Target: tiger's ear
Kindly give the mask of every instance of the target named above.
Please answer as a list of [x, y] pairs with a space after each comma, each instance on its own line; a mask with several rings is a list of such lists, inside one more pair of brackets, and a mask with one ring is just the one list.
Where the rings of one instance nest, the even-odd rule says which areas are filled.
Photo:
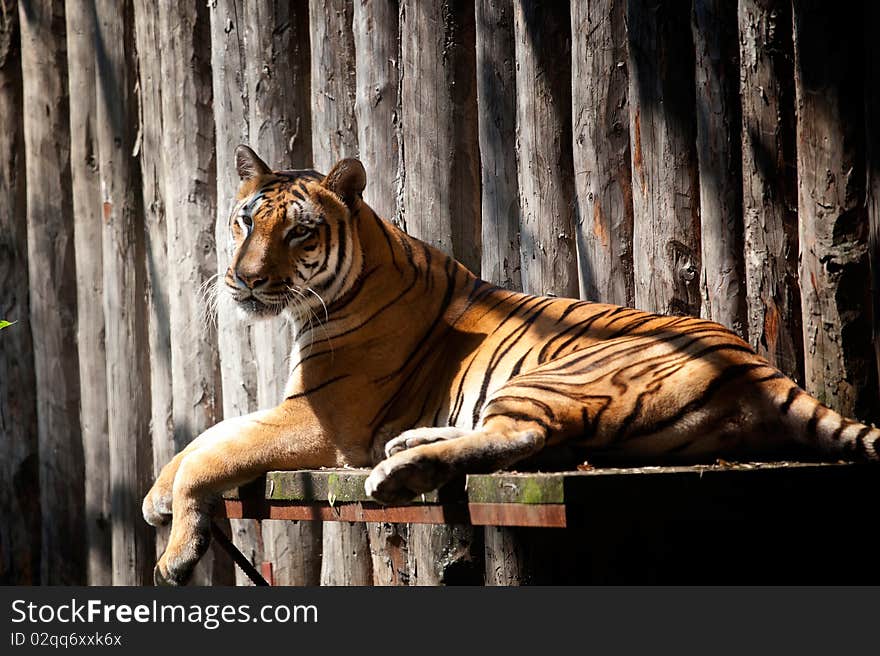
[[351, 208], [361, 195], [366, 185], [366, 172], [361, 162], [353, 158], [347, 158], [339, 161], [321, 183], [324, 187], [334, 192]]
[[252, 149], [245, 145], [238, 145], [235, 151], [235, 158], [238, 175], [243, 182], [255, 177], [270, 174], [271, 170], [256, 154]]

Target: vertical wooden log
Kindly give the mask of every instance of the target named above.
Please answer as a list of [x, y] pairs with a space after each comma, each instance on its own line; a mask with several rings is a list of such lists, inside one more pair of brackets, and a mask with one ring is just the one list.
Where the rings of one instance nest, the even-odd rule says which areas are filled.
[[[393, 221], [399, 214], [397, 203], [397, 187], [400, 174], [396, 130], [400, 122], [398, 93], [399, 81], [398, 50], [399, 44], [398, 1], [357, 0], [353, 5], [353, 32], [356, 87], [355, 112], [359, 157], [366, 169], [368, 182], [364, 199], [380, 217]], [[378, 585], [404, 585], [408, 577], [405, 568], [405, 552], [408, 527], [402, 524], [377, 523], [366, 525], [372, 559], [373, 584]]]
[[509, 0], [478, 0], [476, 4], [476, 64], [480, 158], [482, 187], [481, 203], [482, 247], [481, 276], [488, 281], [506, 288], [521, 291], [519, 202], [515, 142], [516, 98], [515, 55], [513, 28], [513, 3]]
[[522, 532], [513, 527], [485, 527], [485, 563], [484, 586], [519, 586], [529, 583], [528, 571], [529, 567], [527, 549], [522, 538]]
[[[247, 114], [246, 59], [245, 35], [247, 28], [244, 8], [239, 0], [220, 0], [210, 7], [212, 65], [218, 197], [215, 229], [218, 275], [215, 285], [217, 329], [222, 385], [223, 417], [227, 418], [244, 415], [257, 409], [257, 371], [253, 327], [238, 318], [221, 285], [232, 254], [229, 250], [230, 212], [239, 183], [234, 160], [234, 148], [249, 141]], [[264, 554], [260, 523], [256, 520], [231, 520], [233, 543], [258, 569], [263, 561]], [[251, 581], [240, 569], [235, 568], [236, 585], [252, 585]]]
[[873, 315], [872, 336], [877, 374], [880, 379], [880, 92], [877, 82], [880, 77], [880, 49], [874, 35], [876, 26], [880, 20], [880, 7], [875, 3], [869, 3], [866, 7], [866, 20], [863, 21], [867, 63], [865, 81], [866, 98], [867, 166], [867, 179], [869, 234], [868, 238], [871, 273], [871, 285], [873, 304], [872, 309]]
[[[477, 127], [474, 5], [472, 0], [445, 0], [436, 4], [404, 0], [400, 3], [401, 83], [403, 171], [402, 210], [407, 232], [445, 251], [476, 272], [480, 267], [480, 178]], [[456, 525], [411, 525], [407, 553], [410, 585], [433, 585], [480, 581], [482, 565], [476, 566], [483, 549], [473, 528]]]
[[797, 108], [798, 204], [806, 389], [828, 405], [845, 414], [862, 418], [876, 417], [880, 406], [877, 402], [877, 373], [873, 363], [870, 310], [871, 304], [867, 250], [868, 222], [865, 198], [864, 57], [862, 40], [853, 38], [852, 26], [863, 21], [862, 11], [841, 12], [831, 4], [807, 0], [794, 1], [795, 84]]
[[291, 586], [318, 585], [321, 579], [322, 557], [322, 540], [321, 523], [309, 521], [262, 520], [262, 524], [265, 558], [272, 564], [273, 584]]
[[790, 3], [780, 0], [740, 0], [738, 10], [740, 49], [740, 95], [742, 106], [742, 125], [741, 140], [748, 335], [751, 345], [775, 366], [799, 382], [803, 382], [803, 346], [797, 264], [797, 244], [795, 123]]
[[19, 4], [22, 53], [23, 105], [27, 187], [28, 254], [31, 320], [37, 386], [40, 498], [42, 517], [41, 570], [40, 581], [44, 584], [83, 584], [86, 579], [85, 541], [75, 537], [85, 535], [84, 512], [84, 466], [79, 417], [79, 374], [76, 348], [76, 283], [70, 165], [70, 148], [64, 6], [50, 0], [42, 0]]
[[367, 523], [367, 528], [372, 561], [373, 585], [380, 586], [401, 586], [408, 585], [410, 578], [408, 566], [408, 543], [411, 527], [406, 524], [396, 524], [395, 523]]
[[21, 53], [16, 2], [4, 4], [6, 10], [0, 13], [0, 116], [4, 117], [5, 126], [0, 132], [0, 285], [4, 291], [0, 298], [0, 320], [17, 322], [0, 332], [0, 426], [0, 488], [16, 493], [0, 495], [0, 570], [0, 585], [32, 585], [40, 583], [40, 519], [37, 440], [36, 387], [30, 319], [28, 284], [25, 157], [22, 111]]
[[368, 183], [364, 194], [365, 200], [382, 219], [393, 220], [397, 215], [396, 186], [400, 171], [395, 131], [399, 123], [398, 104], [399, 67], [398, 62], [399, 10], [397, 1], [357, 0], [353, 7], [353, 31], [356, 74], [355, 120], [357, 127], [357, 139], [359, 156], [367, 171]]
[[94, 4], [91, 0], [72, 0], [65, 5], [68, 59], [69, 96], [78, 100], [70, 105], [71, 165], [78, 308], [77, 339], [81, 396], [80, 413], [85, 473], [86, 533], [89, 585], [110, 585], [112, 581], [111, 524], [111, 478], [106, 474], [110, 453], [107, 429], [107, 399], [103, 286], [101, 198], [98, 164], [95, 70], [95, 27]]
[[633, 258], [633, 211], [629, 128], [627, 59], [624, 0], [604, 0], [600, 2], [574, 2], [571, 7], [573, 156], [577, 217], [576, 227], [581, 298], [629, 306], [634, 304]]
[[[167, 227], [165, 218], [163, 141], [161, 48], [158, 5], [150, 0], [134, 0], [136, 41], [138, 56], [138, 98], [141, 141], [137, 150], [140, 162], [143, 210], [145, 225], [146, 292], [149, 352], [151, 413], [150, 423], [153, 453], [153, 477], [157, 476], [163, 466], [174, 456], [171, 351], [169, 305], [169, 287], [167, 253]], [[156, 556], [161, 555], [167, 538], [168, 528], [157, 529]]]
[[481, 262], [480, 177], [476, 99], [474, 0], [449, 0], [428, 3], [406, 0], [401, 3], [402, 81], [402, 130], [406, 167], [403, 200], [407, 232], [449, 253], [473, 271], [479, 271]]
[[695, 71], [696, 103], [702, 259], [703, 265], [701, 278], [702, 316], [723, 324], [746, 337], [746, 299], [744, 279], [742, 202], [740, 139], [741, 131], [737, 32], [731, 27], [736, 24], [737, 9], [734, 3], [724, 0], [694, 0], [692, 28], [695, 49]]
[[694, 78], [682, 72], [695, 70], [690, 28], [689, 3], [661, 0], [650, 4], [637, 0], [627, 0], [630, 131], [632, 146], [634, 224], [633, 247], [636, 307], [664, 313], [698, 315], [700, 310], [699, 280], [700, 268], [700, 220], [697, 160], [695, 151]]
[[465, 585], [480, 585], [483, 580], [483, 531], [476, 532], [471, 526], [453, 524], [441, 525], [413, 524], [410, 529], [407, 557], [408, 561], [407, 565], [410, 575], [409, 584], [416, 586]]
[[[212, 82], [210, 66], [210, 28], [206, 5], [160, 3], [159, 30], [161, 51], [169, 56], [161, 57], [162, 103], [164, 163], [163, 172], [165, 198], [172, 367], [173, 413], [175, 450], [179, 450], [196, 436], [221, 419], [221, 387], [216, 339], [212, 325], [204, 320], [200, 296], [203, 285], [216, 271], [216, 252], [214, 238], [216, 203]], [[225, 555], [212, 559], [213, 550], [202, 558], [193, 579], [196, 583], [227, 583], [233, 580], [231, 564]]]
[[320, 582], [321, 586], [367, 586], [373, 584], [372, 557], [366, 523], [346, 522], [325, 522], [323, 529], [323, 546], [321, 563]]
[[357, 123], [355, 114], [356, 84], [355, 76], [354, 39], [352, 31], [353, 11], [352, 4], [344, 0], [331, 0], [327, 2], [309, 2], [310, 22], [312, 105], [312, 147], [314, 164], [317, 169], [326, 172], [340, 158], [358, 156]]
[[574, 216], [575, 194], [573, 175], [571, 112], [570, 14], [568, 2], [545, 4], [518, 2], [514, 5], [516, 56], [518, 175], [521, 207], [522, 281], [525, 292], [570, 297], [578, 296], [578, 278]]
[[140, 503], [152, 481], [152, 454], [149, 430], [150, 411], [148, 342], [146, 333], [144, 224], [139, 172], [133, 154], [138, 129], [134, 96], [135, 69], [133, 8], [130, 2], [120, 4], [112, 0], [98, 0], [93, 6], [96, 18], [94, 49], [96, 62], [97, 112], [97, 136], [103, 219], [103, 249], [104, 309], [107, 358], [107, 396], [112, 525], [113, 585], [141, 585], [150, 583], [153, 563], [151, 532], [141, 518]]
[[[314, 167], [326, 173], [340, 158], [358, 156], [358, 129], [355, 111], [356, 95], [354, 36], [352, 31], [353, 17], [353, 5], [345, 0], [336, 0], [329, 2], [310, 2], [310, 39], [312, 50], [311, 66], [312, 94], [312, 144]], [[362, 523], [324, 522], [321, 579], [321, 585], [367, 585], [372, 583], [372, 564], [366, 526]]]

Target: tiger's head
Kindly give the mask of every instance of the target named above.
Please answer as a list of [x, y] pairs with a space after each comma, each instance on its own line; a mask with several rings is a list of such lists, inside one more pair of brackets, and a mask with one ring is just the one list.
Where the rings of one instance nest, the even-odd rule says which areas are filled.
[[343, 159], [325, 176], [311, 170], [273, 171], [249, 147], [241, 145], [236, 150], [236, 164], [241, 183], [229, 223], [229, 249], [232, 256], [224, 277], [225, 288], [238, 307], [251, 317], [274, 316], [286, 311], [295, 319], [302, 313], [326, 306], [337, 294], [351, 264], [353, 252], [352, 211], [357, 207], [366, 183], [364, 167], [356, 159]]

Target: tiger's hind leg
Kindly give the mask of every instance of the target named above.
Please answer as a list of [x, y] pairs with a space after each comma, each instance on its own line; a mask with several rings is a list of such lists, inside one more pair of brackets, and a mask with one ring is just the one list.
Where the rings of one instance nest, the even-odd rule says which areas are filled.
[[489, 397], [480, 412], [480, 428], [454, 439], [418, 446], [395, 453], [377, 465], [366, 482], [367, 493], [384, 502], [399, 502], [434, 488], [459, 474], [491, 472], [566, 442], [581, 444], [591, 455], [613, 463], [686, 462], [759, 453], [778, 447], [786, 438], [777, 431], [762, 430], [773, 424], [767, 412], [763, 385], [783, 377], [743, 342], [720, 326], [707, 322], [686, 333], [628, 337], [606, 342], [574, 352], [510, 379]]

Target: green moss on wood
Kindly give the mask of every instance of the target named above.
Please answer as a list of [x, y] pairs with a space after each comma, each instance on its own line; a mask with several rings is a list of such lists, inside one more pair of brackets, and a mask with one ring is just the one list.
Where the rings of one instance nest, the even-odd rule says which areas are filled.
[[504, 503], [537, 504], [564, 503], [564, 474], [494, 474], [492, 475], [470, 475], [467, 482], [468, 500], [475, 503]]

